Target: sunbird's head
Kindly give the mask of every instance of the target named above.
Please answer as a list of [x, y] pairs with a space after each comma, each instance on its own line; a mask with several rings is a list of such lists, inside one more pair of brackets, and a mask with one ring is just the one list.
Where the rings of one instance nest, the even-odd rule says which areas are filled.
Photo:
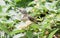
[[26, 9], [22, 8], [20, 8], [19, 11], [23, 14], [27, 14], [27, 13]]

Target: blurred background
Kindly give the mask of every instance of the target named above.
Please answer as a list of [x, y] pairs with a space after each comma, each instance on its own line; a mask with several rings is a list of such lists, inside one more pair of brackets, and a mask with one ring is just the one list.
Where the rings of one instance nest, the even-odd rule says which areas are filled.
[[60, 38], [60, 0], [0, 0], [0, 38]]

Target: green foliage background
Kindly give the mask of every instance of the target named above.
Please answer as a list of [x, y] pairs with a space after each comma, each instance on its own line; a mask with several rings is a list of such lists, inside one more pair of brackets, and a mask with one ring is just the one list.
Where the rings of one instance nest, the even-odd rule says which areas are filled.
[[[7, 36], [9, 36], [9, 38], [13, 38], [13, 36], [20, 34], [20, 33], [23, 33], [23, 34], [26, 33], [25, 36], [22, 37], [20, 38], [53, 38], [55, 34], [55, 36], [59, 34], [60, 35], [60, 0], [3, 0], [5, 2], [5, 5], [0, 5], [0, 29], [1, 31], [4, 31], [5, 34], [5, 36], [2, 36], [2, 38], [5, 38], [6, 35], [6, 38], [7, 38]], [[21, 20], [19, 20], [20, 14], [16, 12], [19, 11], [17, 10], [18, 8], [27, 8], [30, 9], [29, 7], [31, 7], [32, 9], [30, 10], [29, 11], [27, 10], [26, 11], [28, 11], [28, 14], [40, 21], [42, 21], [37, 24], [33, 22], [32, 24], [30, 24], [30, 26], [25, 29], [20, 30], [18, 29], [18, 30], [15, 30], [16, 28], [15, 25], [22, 21]], [[16, 14], [16, 16], [18, 15], [18, 18], [14, 18], [14, 16]], [[13, 11], [15, 12], [13, 13]], [[11, 11], [12, 13], [10, 13]], [[46, 32], [48, 32], [46, 33]], [[13, 19], [14, 18], [14, 19]], [[0, 36], [1, 37], [1, 36]]]

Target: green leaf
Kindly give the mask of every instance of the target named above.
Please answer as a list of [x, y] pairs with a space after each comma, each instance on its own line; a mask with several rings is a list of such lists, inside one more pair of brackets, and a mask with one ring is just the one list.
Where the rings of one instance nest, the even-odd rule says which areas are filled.
[[16, 2], [16, 7], [27, 7], [28, 5], [32, 0], [23, 0]]
[[39, 27], [39, 25], [34, 23], [30, 25], [32, 26], [31, 27], [34, 29], [40, 28]]
[[21, 33], [25, 31], [26, 30], [17, 30], [10, 32], [10, 35], [13, 35], [17, 33]]
[[27, 37], [29, 38], [33, 38], [33, 33], [31, 31], [27, 31], [26, 34]]
[[14, 0], [14, 2], [18, 2], [22, 0]]
[[52, 38], [53, 36], [59, 29], [57, 29], [53, 31], [49, 34], [48, 38]]
[[32, 5], [33, 4], [37, 4], [33, 1], [29, 3], [28, 6]]
[[9, 32], [8, 28], [4, 25], [0, 23], [0, 29], [7, 33], [8, 35], [9, 33]]
[[2, 7], [0, 5], [0, 12], [2, 12]]

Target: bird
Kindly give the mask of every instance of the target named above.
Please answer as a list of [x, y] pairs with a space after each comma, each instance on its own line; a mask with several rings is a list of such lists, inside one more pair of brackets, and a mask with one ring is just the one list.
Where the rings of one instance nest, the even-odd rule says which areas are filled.
[[23, 8], [21, 9], [19, 9], [19, 11], [23, 16], [21, 20], [26, 22], [23, 22], [26, 24], [21, 25], [23, 24], [19, 24], [18, 29], [25, 29], [29, 27], [30, 25], [30, 24], [34, 23], [39, 24], [37, 23], [42, 21], [35, 20], [37, 19], [29, 15], [27, 11]]
[[23, 14], [23, 18], [21, 19], [26, 20], [31, 20], [29, 21], [39, 24], [37, 23], [42, 21], [37, 20], [35, 20], [37, 19], [29, 15], [25, 9], [26, 8], [23, 8], [18, 10]]

